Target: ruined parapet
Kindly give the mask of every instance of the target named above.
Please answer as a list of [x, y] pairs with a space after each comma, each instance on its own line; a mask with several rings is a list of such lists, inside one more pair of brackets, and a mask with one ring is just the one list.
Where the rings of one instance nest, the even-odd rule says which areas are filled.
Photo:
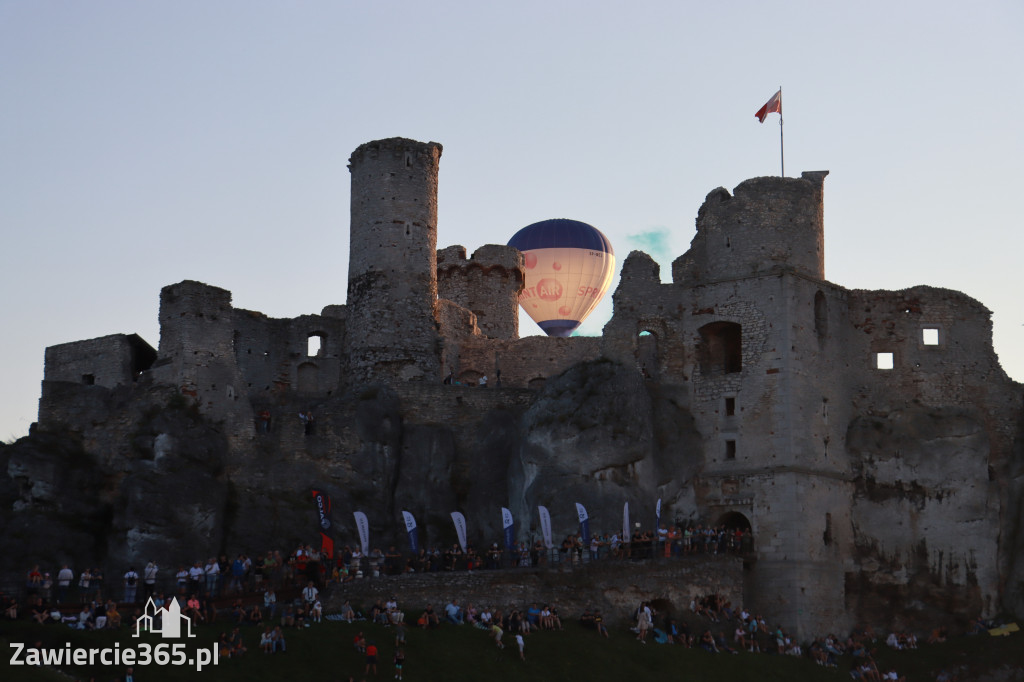
[[436, 308], [437, 294], [436, 255], [438, 165], [443, 147], [435, 142], [423, 143], [400, 137], [366, 143], [354, 150], [349, 163], [352, 183], [348, 294], [347, 300], [350, 360], [349, 370], [355, 380], [431, 380], [440, 375]]
[[522, 254], [513, 247], [489, 244], [478, 248], [467, 261], [464, 247], [458, 246], [450, 247], [438, 252], [438, 297], [455, 303], [473, 312], [480, 330], [486, 337], [510, 340], [518, 339], [519, 334], [518, 323], [519, 295], [524, 285], [525, 278]]
[[828, 171], [803, 172], [801, 178], [765, 177], [750, 179], [737, 186], [732, 195], [722, 187], [709, 193], [699, 211], [696, 221], [697, 232], [688, 251], [673, 263], [673, 282], [692, 285], [734, 279], [782, 271], [791, 271], [820, 280], [824, 279], [823, 181]]

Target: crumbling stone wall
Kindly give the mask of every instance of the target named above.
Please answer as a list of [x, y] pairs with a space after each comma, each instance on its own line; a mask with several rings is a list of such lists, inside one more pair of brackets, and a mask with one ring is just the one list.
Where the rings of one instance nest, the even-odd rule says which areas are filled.
[[697, 233], [688, 252], [673, 263], [673, 281], [692, 285], [755, 275], [783, 269], [800, 273], [818, 279], [824, 279], [823, 183], [828, 171], [803, 172], [801, 178], [763, 177], [748, 180], [735, 187], [733, 195], [721, 187], [708, 194], [696, 218]]
[[[335, 391], [343, 390], [342, 367], [346, 360], [344, 320], [335, 316], [306, 315], [291, 319], [271, 319], [261, 313], [237, 309], [233, 313], [235, 358], [245, 382], [249, 400], [262, 405], [272, 405], [284, 394], [294, 392], [303, 396], [318, 395], [332, 395]], [[319, 340], [319, 346], [314, 354], [310, 355], [310, 340], [312, 336]]]
[[134, 381], [138, 374], [151, 366], [156, 357], [156, 351], [137, 335], [115, 334], [93, 339], [62, 344], [46, 348], [44, 381], [60, 381], [102, 386], [110, 388]]
[[600, 339], [595, 337], [573, 337], [565, 338], [533, 336], [508, 341], [475, 337], [468, 337], [460, 344], [456, 376], [463, 384], [475, 384], [480, 377], [486, 375], [491, 386], [496, 385], [498, 369], [500, 370], [502, 386], [525, 388], [541, 388], [548, 377], [554, 376], [581, 362], [594, 359], [600, 356]]

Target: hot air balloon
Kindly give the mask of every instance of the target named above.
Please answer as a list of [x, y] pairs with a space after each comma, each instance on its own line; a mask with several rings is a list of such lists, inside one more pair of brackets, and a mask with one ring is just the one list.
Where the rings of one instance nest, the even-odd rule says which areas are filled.
[[583, 222], [567, 219], [551, 219], [532, 224], [519, 230], [507, 243], [524, 253], [525, 269], [525, 286], [519, 298], [520, 305], [549, 336], [568, 337], [592, 311], [603, 297], [611, 284], [615, 266], [614, 252], [608, 239], [597, 229]]

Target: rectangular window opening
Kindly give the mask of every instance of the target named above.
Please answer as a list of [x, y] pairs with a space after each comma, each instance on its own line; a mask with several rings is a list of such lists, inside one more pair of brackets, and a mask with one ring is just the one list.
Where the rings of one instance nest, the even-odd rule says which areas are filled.
[[307, 357], [315, 357], [321, 354], [323, 338], [321, 335], [313, 334], [308, 337], [307, 352]]
[[892, 370], [894, 367], [894, 354], [890, 352], [876, 353], [876, 368], [882, 370]]
[[725, 458], [728, 460], [734, 460], [736, 457], [736, 440], [725, 440]]
[[924, 328], [922, 331], [922, 344], [928, 346], [935, 346], [939, 345], [939, 329], [935, 328]]
[[735, 416], [735, 411], [736, 401], [734, 397], [726, 397], [725, 400], [725, 416]]

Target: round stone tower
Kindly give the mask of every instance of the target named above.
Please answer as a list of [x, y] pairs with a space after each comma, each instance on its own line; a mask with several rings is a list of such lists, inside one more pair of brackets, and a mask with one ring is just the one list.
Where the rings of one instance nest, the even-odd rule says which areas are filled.
[[436, 260], [438, 167], [443, 146], [433, 142], [423, 143], [400, 137], [364, 143], [350, 157], [351, 189], [350, 257], [347, 302], [347, 332], [352, 378], [359, 381], [388, 380], [440, 380]]

